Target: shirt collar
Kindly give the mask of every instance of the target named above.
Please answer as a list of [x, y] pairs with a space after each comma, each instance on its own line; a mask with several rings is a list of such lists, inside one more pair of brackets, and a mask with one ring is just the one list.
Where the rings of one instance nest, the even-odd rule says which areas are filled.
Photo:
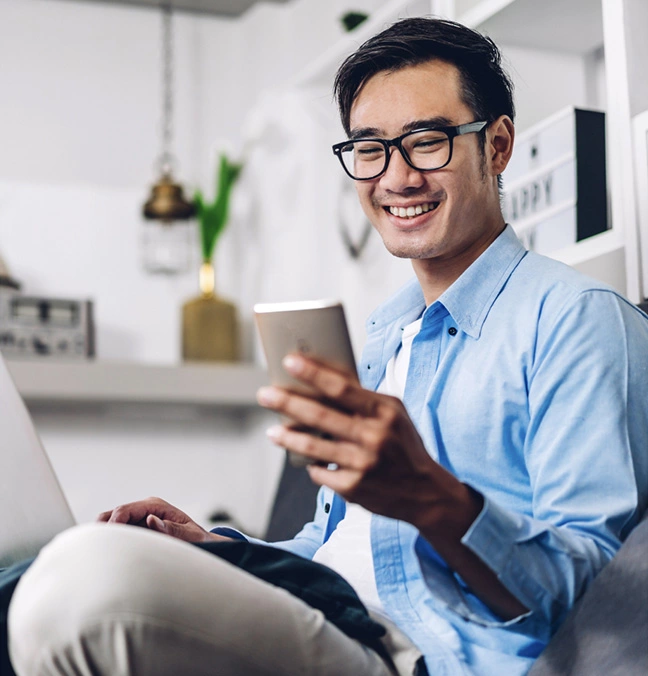
[[[438, 310], [438, 304], [444, 307], [462, 331], [474, 338], [478, 338], [489, 310], [516, 266], [527, 252], [518, 239], [512, 227], [508, 225], [498, 237], [428, 309], [427, 315], [434, 315]], [[369, 334], [389, 324], [397, 321], [402, 327], [416, 320], [425, 310], [425, 302], [422, 290], [415, 277], [374, 312], [367, 321], [367, 330]]]
[[464, 272], [439, 298], [437, 302], [444, 306], [462, 331], [474, 338], [478, 338], [485, 320], [494, 302], [517, 265], [527, 252], [517, 237], [512, 227], [508, 225], [498, 237]]

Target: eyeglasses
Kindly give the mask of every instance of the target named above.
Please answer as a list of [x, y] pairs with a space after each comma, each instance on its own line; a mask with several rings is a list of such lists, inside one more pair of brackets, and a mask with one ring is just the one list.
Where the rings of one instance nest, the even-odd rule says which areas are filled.
[[418, 171], [431, 171], [443, 168], [451, 161], [453, 149], [453, 140], [456, 136], [480, 132], [488, 125], [488, 121], [476, 121], [458, 126], [415, 129], [393, 139], [370, 138], [350, 140], [333, 145], [332, 150], [339, 159], [345, 171], [352, 179], [360, 181], [378, 178], [387, 170], [391, 156], [390, 147], [397, 148], [409, 166]]

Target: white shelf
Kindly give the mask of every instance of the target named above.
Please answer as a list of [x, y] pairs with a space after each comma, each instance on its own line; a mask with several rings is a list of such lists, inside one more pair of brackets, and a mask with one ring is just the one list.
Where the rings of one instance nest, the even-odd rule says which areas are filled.
[[582, 54], [590, 52], [603, 45], [603, 26], [602, 9], [600, 0], [519, 0], [483, 0], [457, 18], [459, 22], [487, 33], [498, 44], [518, 46], [534, 49]]
[[316, 59], [305, 66], [292, 81], [293, 87], [302, 87], [321, 86], [330, 91], [335, 74], [339, 66], [345, 58], [358, 48], [361, 43], [385, 28], [391, 23], [402, 17], [430, 14], [431, 6], [430, 0], [388, 0], [384, 5], [370, 15], [368, 19], [353, 31], [343, 36], [326, 50]]
[[256, 407], [255, 393], [258, 388], [267, 382], [265, 372], [255, 365], [238, 364], [163, 366], [121, 362], [81, 362], [29, 361], [7, 360], [7, 365], [20, 393], [28, 404], [143, 404], [196, 405], [212, 407]]
[[618, 231], [608, 229], [608, 231], [595, 235], [568, 247], [549, 254], [553, 258], [569, 265], [583, 273], [606, 283], [623, 293], [627, 294], [626, 265], [626, 258], [624, 240]]
[[[219, 17], [239, 17], [246, 11], [259, 2], [259, 0], [168, 0], [174, 11], [202, 14], [211, 15]], [[161, 0], [91, 0], [94, 2], [113, 3], [111, 4], [148, 8], [156, 11], [160, 10]], [[284, 3], [288, 2], [288, 0], [264, 0], [265, 2]]]
[[577, 266], [587, 261], [611, 254], [615, 252], [623, 251], [624, 242], [619, 233], [613, 230], [608, 231], [592, 236], [563, 249], [553, 252], [549, 255], [557, 260], [573, 266]]

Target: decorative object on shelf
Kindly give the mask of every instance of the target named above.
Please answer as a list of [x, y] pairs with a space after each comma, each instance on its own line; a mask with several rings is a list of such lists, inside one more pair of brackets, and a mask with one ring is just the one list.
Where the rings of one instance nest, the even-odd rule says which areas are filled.
[[368, 18], [368, 14], [362, 12], [354, 11], [350, 11], [341, 16], [340, 20], [344, 27], [347, 32], [351, 32], [361, 24]]
[[202, 255], [202, 264], [199, 272], [200, 296], [187, 301], [182, 307], [182, 355], [184, 360], [234, 361], [238, 359], [238, 329], [235, 305], [217, 296], [215, 292], [215, 275], [212, 261], [216, 243], [227, 223], [231, 191], [242, 169], [242, 164], [231, 162], [221, 153], [217, 178], [216, 195], [213, 203], [206, 203], [201, 192], [197, 192], [195, 197], [199, 226]]
[[158, 161], [159, 178], [152, 187], [150, 196], [143, 208], [144, 223], [142, 241], [142, 256], [144, 268], [150, 273], [176, 274], [190, 269], [195, 231], [195, 205], [184, 197], [182, 185], [175, 180], [173, 174], [175, 159], [171, 150], [173, 134], [173, 61], [172, 10], [169, 1], [162, 4], [162, 61], [163, 83], [162, 128], [162, 149]]
[[0, 255], [0, 288], [4, 287], [5, 289], [20, 290], [20, 284], [16, 280], [12, 278], [8, 268], [5, 262]]
[[605, 113], [569, 107], [518, 135], [512, 158], [503, 176], [505, 189], [503, 208], [505, 220], [512, 225], [527, 247], [542, 254], [550, 254], [608, 229], [608, 215], [606, 175]]
[[95, 337], [92, 301], [30, 296], [24, 296], [15, 291], [10, 294], [0, 293], [0, 350], [5, 357], [24, 359], [54, 358], [68, 360], [77, 360], [95, 357]]

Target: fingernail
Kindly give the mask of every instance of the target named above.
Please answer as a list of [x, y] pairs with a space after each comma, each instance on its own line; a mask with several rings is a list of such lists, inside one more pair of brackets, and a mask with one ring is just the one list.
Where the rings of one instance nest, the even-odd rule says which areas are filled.
[[264, 405], [272, 405], [277, 404], [279, 400], [278, 395], [274, 387], [263, 387], [258, 390], [257, 395], [257, 400], [259, 404]]
[[287, 355], [283, 360], [283, 365], [290, 373], [298, 374], [302, 372], [304, 368], [304, 363], [302, 359], [294, 355]]
[[160, 519], [154, 515], [152, 515], [152, 519], [155, 525], [155, 528], [160, 531], [165, 531], [166, 529], [166, 524]]
[[276, 441], [280, 438], [282, 431], [282, 427], [278, 425], [274, 425], [266, 430], [267, 435], [272, 441]]

